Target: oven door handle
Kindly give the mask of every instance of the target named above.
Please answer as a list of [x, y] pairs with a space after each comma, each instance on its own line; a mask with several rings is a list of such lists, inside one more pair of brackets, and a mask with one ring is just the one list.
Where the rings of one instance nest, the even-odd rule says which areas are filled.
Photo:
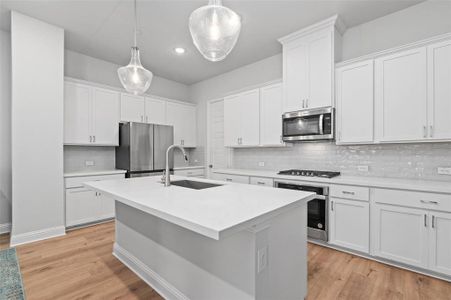
[[324, 122], [324, 114], [320, 114], [319, 117], [319, 133], [320, 135], [324, 135], [323, 120]]
[[314, 199], [325, 200], [327, 199], [326, 196], [322, 195], [319, 195], [317, 194]]

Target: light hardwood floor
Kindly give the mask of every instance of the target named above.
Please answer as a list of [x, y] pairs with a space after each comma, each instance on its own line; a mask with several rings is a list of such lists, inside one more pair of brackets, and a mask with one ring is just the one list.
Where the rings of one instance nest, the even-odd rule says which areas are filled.
[[[114, 239], [114, 223], [111, 222], [69, 232], [66, 236], [17, 247], [27, 299], [149, 299], [154, 300], [162, 298], [114, 257], [111, 253]], [[309, 265], [308, 300], [349, 299], [403, 299], [407, 300], [422, 299], [451, 299], [451, 283], [421, 275], [309, 243]], [[7, 235], [1, 235], [0, 240], [0, 249], [7, 248], [9, 244]]]

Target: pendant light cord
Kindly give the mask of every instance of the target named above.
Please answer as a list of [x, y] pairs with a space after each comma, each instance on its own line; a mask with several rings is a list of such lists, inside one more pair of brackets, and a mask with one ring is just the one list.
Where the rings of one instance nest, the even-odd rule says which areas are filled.
[[134, 47], [137, 48], [137, 3], [136, 5], [137, 0], [134, 0]]

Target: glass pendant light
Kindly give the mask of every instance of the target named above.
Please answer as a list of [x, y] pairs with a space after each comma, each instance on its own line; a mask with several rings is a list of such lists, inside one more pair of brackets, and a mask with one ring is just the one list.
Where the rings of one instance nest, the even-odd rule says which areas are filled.
[[241, 20], [240, 16], [230, 9], [226, 7], [222, 6], [221, 0], [209, 0], [208, 5], [200, 7], [192, 12], [189, 19], [189, 29], [195, 46], [206, 59], [214, 62], [223, 60], [233, 49], [239, 37], [241, 26]]
[[153, 77], [153, 73], [143, 67], [140, 61], [140, 57], [139, 50], [137, 46], [137, 19], [136, 4], [136, 0], [134, 2], [134, 45], [131, 49], [131, 60], [127, 66], [121, 67], [117, 70], [120, 81], [123, 86], [127, 91], [136, 95], [142, 94], [146, 92], [150, 86]]

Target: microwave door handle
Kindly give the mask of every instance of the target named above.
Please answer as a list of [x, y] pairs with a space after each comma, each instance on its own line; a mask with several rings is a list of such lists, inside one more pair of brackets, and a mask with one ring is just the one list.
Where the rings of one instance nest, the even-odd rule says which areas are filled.
[[320, 114], [319, 117], [319, 134], [322, 135], [324, 134], [323, 122], [324, 118], [324, 114]]

